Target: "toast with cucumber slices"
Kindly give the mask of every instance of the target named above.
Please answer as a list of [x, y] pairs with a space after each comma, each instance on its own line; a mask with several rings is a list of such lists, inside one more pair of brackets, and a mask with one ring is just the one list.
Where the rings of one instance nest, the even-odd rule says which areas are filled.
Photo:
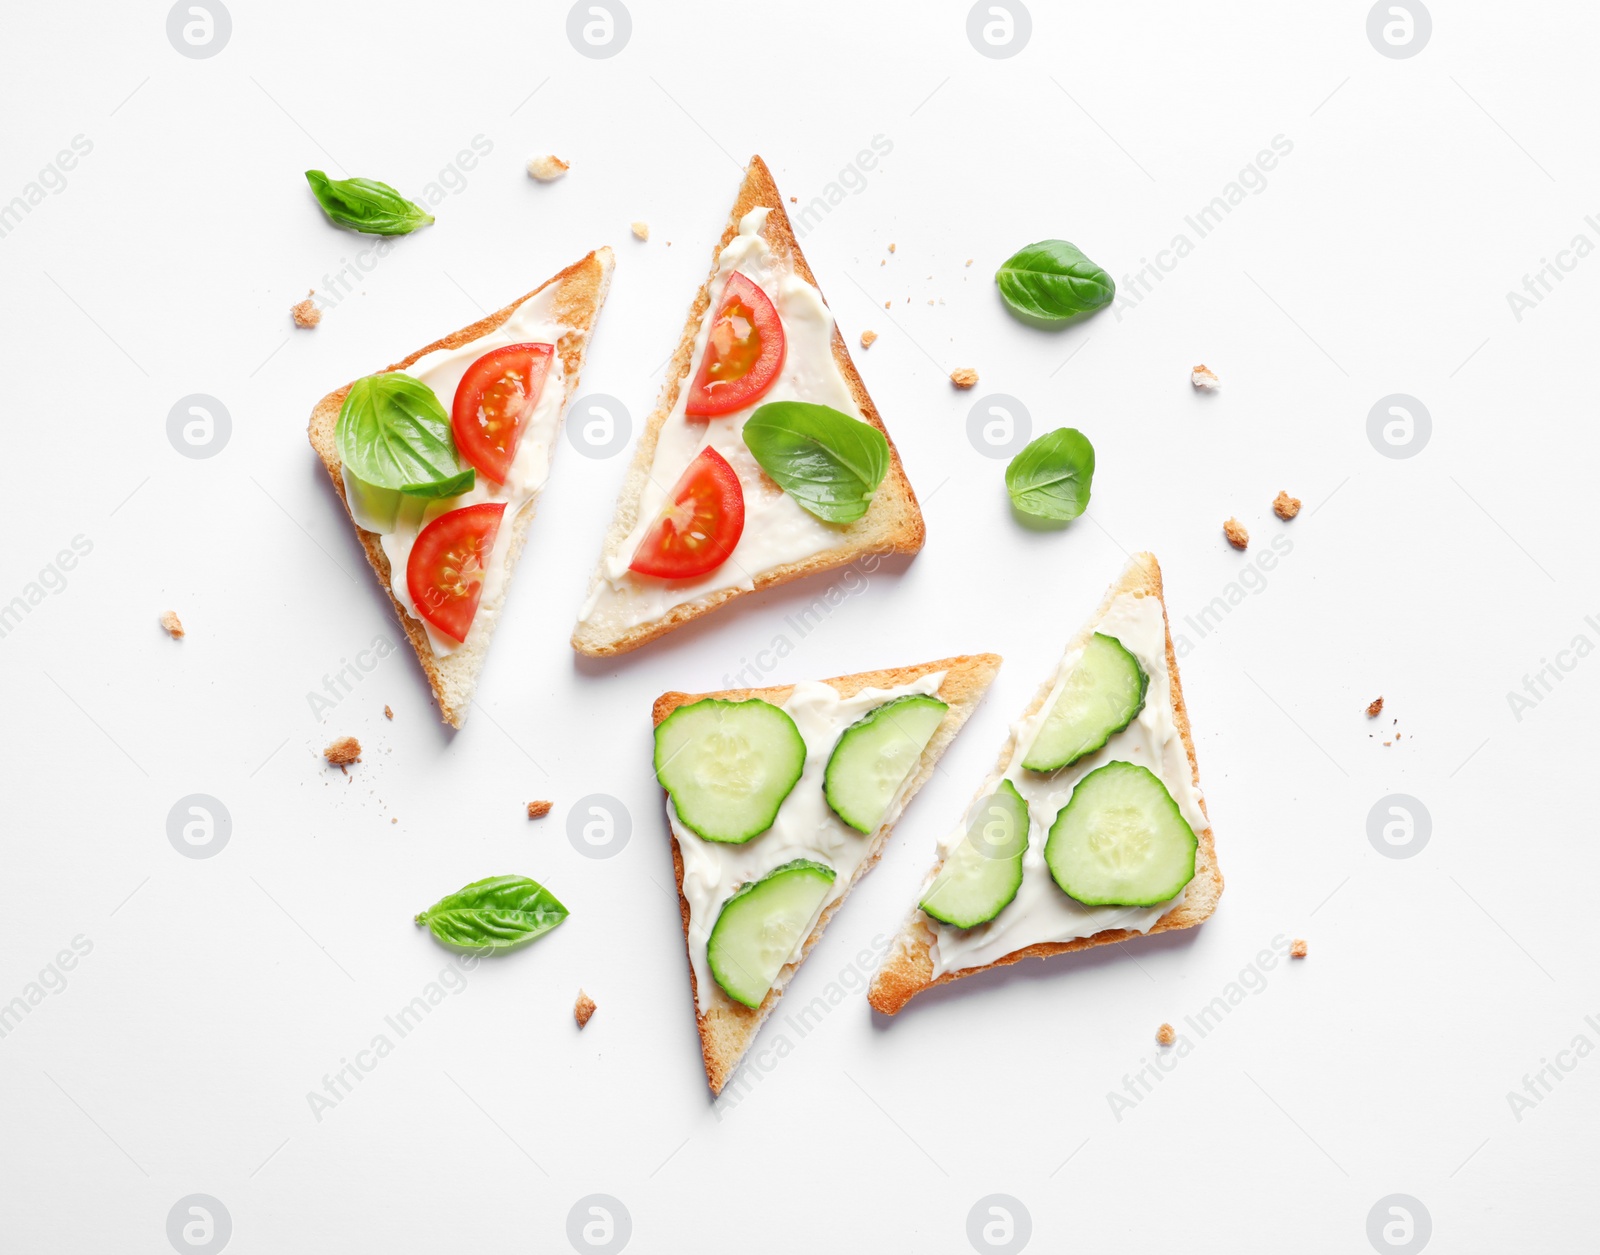
[[601, 247], [505, 307], [320, 400], [312, 413], [307, 434], [350, 517], [377, 578], [424, 670], [445, 722], [459, 729], [471, 702], [550, 463], [567, 405], [576, 393], [588, 345], [612, 276], [613, 252]]
[[995, 766], [958, 825], [941, 841], [938, 860], [923, 882], [917, 905], [873, 978], [868, 1000], [876, 1010], [892, 1016], [922, 990], [1031, 957], [1041, 958], [1200, 924], [1213, 913], [1223, 889], [1166, 613], [1159, 565], [1152, 554], [1135, 554], [1011, 732]]
[[794, 975], [855, 883], [876, 863], [898, 817], [983, 696], [1001, 664], [998, 656], [983, 654], [791, 685], [697, 694], [669, 692], [655, 702], [655, 771], [667, 794], [666, 807], [696, 1019], [708, 1083], [714, 1095], [720, 1094]]
[[924, 521], [909, 480], [797, 241], [771, 173], [758, 155], [752, 159], [713, 257], [712, 272], [696, 295], [659, 399], [638, 444], [571, 640], [575, 650], [596, 657], [625, 653], [748, 593], [849, 564], [869, 554], [915, 553], [924, 541]]

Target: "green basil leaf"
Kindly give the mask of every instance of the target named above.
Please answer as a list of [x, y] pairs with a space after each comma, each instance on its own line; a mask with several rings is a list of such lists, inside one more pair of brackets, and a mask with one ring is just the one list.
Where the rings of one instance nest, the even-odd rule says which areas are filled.
[[435, 221], [433, 216], [385, 183], [362, 178], [331, 180], [320, 170], [309, 170], [304, 172], [313, 192], [326, 215], [335, 223], [364, 233], [382, 235], [403, 235]]
[[1109, 275], [1071, 243], [1061, 240], [1045, 240], [1022, 248], [1003, 264], [995, 275], [1002, 297], [1013, 312], [1027, 321], [1056, 326], [1112, 302], [1116, 286]]
[[470, 467], [456, 475], [433, 483], [416, 483], [403, 485], [400, 490], [406, 494], [429, 499], [442, 499], [460, 495], [471, 489], [475, 483], [475, 470]]
[[524, 876], [504, 875], [477, 881], [446, 897], [414, 918], [418, 925], [426, 925], [439, 941], [450, 947], [479, 951], [504, 951], [526, 943], [558, 926], [568, 915], [568, 909], [540, 884]]
[[806, 510], [827, 522], [848, 523], [863, 517], [889, 466], [888, 441], [875, 426], [827, 406], [795, 401], [779, 401], [759, 406], [744, 425], [742, 439], [764, 471]]
[[422, 381], [398, 371], [357, 379], [347, 394], [336, 425], [336, 440], [340, 457], [355, 477], [367, 484], [429, 498], [457, 496], [474, 485], [476, 472], [459, 464], [449, 417], [434, 392]]
[[1018, 511], [1035, 518], [1067, 522], [1083, 513], [1089, 501], [1095, 462], [1094, 450], [1089, 440], [1075, 429], [1061, 428], [1050, 432], [1031, 442], [1015, 456], [1007, 468], [1005, 478], [1012, 503]]

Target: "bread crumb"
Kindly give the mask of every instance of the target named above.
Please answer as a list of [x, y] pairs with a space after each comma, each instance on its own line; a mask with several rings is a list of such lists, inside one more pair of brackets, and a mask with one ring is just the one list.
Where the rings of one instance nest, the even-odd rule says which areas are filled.
[[160, 626], [167, 631], [172, 638], [176, 639], [185, 637], [185, 630], [176, 612], [172, 610], [166, 610], [160, 617]]
[[950, 375], [951, 383], [959, 389], [970, 389], [978, 383], [978, 374], [974, 368], [963, 367], [953, 370]]
[[643, 221], [635, 221], [631, 223], [631, 229], [634, 236], [642, 241], [647, 241], [649, 237], [649, 227], [647, 223]]
[[1304, 939], [1295, 939], [1292, 943], [1290, 949], [1290, 957], [1300, 959], [1307, 957], [1308, 951], [1308, 942]]
[[1191, 372], [1191, 383], [1195, 389], [1208, 391], [1220, 387], [1220, 381], [1216, 374], [1203, 364], [1194, 366]]
[[553, 155], [547, 154], [533, 157], [527, 162], [527, 172], [533, 178], [542, 182], [548, 182], [561, 178], [569, 169], [568, 163]]
[[359, 741], [354, 736], [344, 736], [335, 740], [327, 746], [323, 752], [328, 764], [343, 767], [360, 761], [361, 749]]
[[869, 348], [875, 342], [879, 334], [872, 330], [864, 330], [861, 334], [860, 341], [863, 349]]
[[964, 264], [966, 267], [970, 267], [973, 263], [974, 259], [970, 258], [966, 260]]
[[301, 328], [314, 328], [319, 325], [322, 318], [322, 312], [315, 304], [311, 298], [314, 294], [314, 289], [309, 289], [307, 297], [291, 307], [291, 313], [294, 324]]
[[1245, 527], [1234, 518], [1230, 518], [1223, 524], [1223, 530], [1229, 544], [1237, 550], [1245, 550], [1249, 543], [1249, 535]]
[[884, 306], [885, 309], [891, 309], [891, 301], [885, 301]]
[[385, 705], [384, 710], [385, 718], [392, 721], [393, 717], [393, 713], [391, 709], [388, 705]]
[[888, 251], [892, 254], [896, 252], [896, 244], [892, 242], [888, 244]]
[[1302, 506], [1301, 499], [1289, 496], [1286, 491], [1280, 490], [1272, 504], [1274, 512], [1280, 519], [1286, 521], [1291, 520], [1297, 516]]
[[574, 1007], [574, 1013], [575, 1019], [580, 1029], [585, 1027], [597, 1008], [596, 1003], [580, 988]]
[[1381, 695], [1376, 698], [1367, 706], [1366, 711], [1367, 717], [1376, 718], [1381, 714], [1384, 706], [1384, 699]]
[[797, 197], [792, 195], [789, 197], [790, 203], [797, 203]]
[[549, 814], [553, 805], [549, 800], [527, 802], [527, 817], [531, 820], [541, 818]]
[[1176, 1033], [1172, 1026], [1166, 1022], [1159, 1026], [1156, 1036], [1157, 1043], [1163, 1046], [1172, 1046], [1176, 1040]]
[[880, 259], [880, 266], [886, 266], [886, 259]]

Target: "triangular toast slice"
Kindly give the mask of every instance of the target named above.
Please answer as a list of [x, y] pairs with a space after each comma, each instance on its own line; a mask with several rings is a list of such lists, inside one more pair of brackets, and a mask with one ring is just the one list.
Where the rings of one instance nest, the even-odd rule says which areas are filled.
[[[361, 526], [352, 510], [336, 440], [336, 424], [351, 384], [323, 397], [312, 413], [308, 430], [309, 439], [326, 468], [358, 534], [373, 569], [423, 667], [445, 722], [459, 729], [466, 714], [537, 504], [538, 484], [513, 516], [503, 519], [495, 546], [504, 551], [504, 575], [487, 584], [465, 640], [456, 647], [415, 617], [396, 594], [390, 560], [380, 534]], [[530, 301], [528, 316], [540, 326], [560, 331], [546, 385], [554, 385], [558, 372], [562, 388], [553, 424], [540, 428], [546, 470], [567, 406], [576, 394], [590, 337], [607, 293], [613, 269], [613, 251], [601, 247], [504, 308], [417, 351], [376, 373], [408, 370], [426, 355], [462, 348], [498, 330]], [[518, 458], [537, 451], [526, 448], [535, 434], [530, 428], [518, 449]], [[439, 398], [447, 414], [452, 406], [453, 395]]]
[[[704, 840], [684, 824], [669, 793], [667, 812], [696, 1017], [708, 1081], [713, 1094], [720, 1094], [794, 975], [855, 883], [875, 864], [903, 808], [930, 776], [940, 756], [981, 700], [1002, 662], [997, 655], [980, 654], [799, 684], [698, 694], [668, 692], [655, 701], [653, 716], [658, 730], [671, 715], [707, 698], [739, 703], [757, 698], [790, 712], [805, 743], [803, 770], [767, 828], [743, 845], [726, 845]], [[757, 1007], [743, 1004], [725, 993], [708, 960], [708, 940], [729, 897], [800, 857], [825, 864], [835, 875], [829, 894], [790, 961], [783, 964]], [[841, 735], [890, 701], [916, 694], [931, 696], [948, 707], [919, 728], [909, 720], [896, 724], [911, 741], [908, 755], [923, 735], [928, 738], [913, 764], [899, 763], [906, 773], [872, 831], [861, 832], [838, 817], [829, 764]]]
[[[747, 593], [848, 564], [866, 554], [913, 553], [922, 547], [925, 532], [921, 511], [891, 438], [888, 470], [864, 516], [848, 524], [822, 524], [805, 513], [764, 475], [738, 439], [745, 418], [758, 406], [772, 400], [803, 400], [849, 410], [889, 437], [803, 255], [770, 172], [760, 156], [753, 156], [713, 259], [711, 274], [695, 297], [657, 405], [637, 445], [607, 538], [571, 641], [575, 650], [590, 656], [608, 656], [632, 650]], [[701, 442], [714, 440], [738, 473], [746, 494], [745, 533], [729, 559], [707, 575], [666, 582], [627, 569], [638, 543], [641, 512], [670, 492]], [[733, 269], [770, 288], [785, 327], [788, 355], [774, 384], [743, 411], [696, 423], [693, 432], [684, 433], [686, 395], [702, 356], [696, 341], [706, 334]], [[808, 286], [783, 293], [783, 282], [793, 279]], [[741, 222], [752, 227], [741, 238]]]
[[[1020, 782], [1030, 810], [1030, 837], [1017, 896], [988, 922], [962, 929], [935, 920], [918, 907], [892, 944], [869, 990], [869, 1001], [876, 1010], [892, 1016], [922, 990], [1030, 957], [1045, 957], [1200, 924], [1213, 913], [1224, 886], [1199, 785], [1199, 773], [1164, 602], [1160, 568], [1153, 554], [1134, 554], [1094, 615], [1066, 648], [1061, 667], [1043, 684], [1006, 741], [993, 771], [975, 796], [973, 806], [994, 794], [1004, 776]], [[1175, 899], [1151, 907], [1081, 906], [1059, 889], [1041, 855], [1046, 836], [1071, 791], [1088, 773], [1113, 761], [1131, 762], [1155, 772], [1195, 835], [1194, 876]], [[1117, 638], [1137, 659], [1148, 680], [1143, 709], [1128, 727], [1112, 734], [1102, 747], [1052, 774], [1034, 774], [1021, 766], [1060, 681], [1101, 629]], [[944, 865], [943, 856], [924, 880], [918, 901], [925, 899]], [[968, 830], [965, 820], [940, 848], [949, 854]]]

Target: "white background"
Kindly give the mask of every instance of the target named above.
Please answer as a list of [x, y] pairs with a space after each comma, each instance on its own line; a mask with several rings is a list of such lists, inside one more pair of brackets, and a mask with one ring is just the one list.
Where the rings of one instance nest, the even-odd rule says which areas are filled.
[[[1375, 52], [1361, 3], [1034, 5], [1031, 42], [1010, 60], [976, 53], [962, 4], [633, 5], [631, 42], [610, 60], [578, 55], [557, 4], [233, 3], [231, 42], [210, 60], [176, 53], [161, 4], [7, 5], [0, 59], [0, 204], [81, 134], [94, 148], [0, 243], [9, 408], [0, 603], [25, 593], [76, 535], [93, 548], [0, 642], [6, 817], [0, 900], [0, 1004], [21, 995], [79, 934], [93, 949], [0, 1043], [0, 1208], [10, 1250], [163, 1252], [173, 1202], [198, 1191], [223, 1201], [237, 1251], [563, 1251], [570, 1207], [593, 1192], [622, 1200], [637, 1250], [965, 1252], [968, 1209], [1001, 1192], [1032, 1216], [1032, 1248], [1365, 1251], [1368, 1209], [1393, 1192], [1422, 1201], [1439, 1251], [1572, 1250], [1592, 1227], [1600, 1058], [1586, 1057], [1518, 1121], [1506, 1095], [1581, 1034], [1597, 1046], [1591, 708], [1600, 664], [1585, 658], [1519, 720], [1506, 696], [1600, 615], [1593, 551], [1595, 259], [1516, 319], [1505, 297], [1600, 211], [1594, 152], [1596, 14], [1578, 5], [1435, 4], [1432, 41], [1411, 60]], [[471, 718], [458, 736], [442, 727], [408, 648], [395, 652], [320, 720], [306, 694], [395, 624], [303, 430], [322, 394], [496, 308], [603, 242], [619, 257], [583, 384], [645, 418], [750, 152], [762, 153], [786, 195], [821, 196], [877, 135], [894, 148], [803, 240], [847, 339], [881, 333], [858, 362], [927, 510], [927, 549], [876, 574], [767, 678], [774, 683], [992, 649], [1007, 659], [997, 683], [791, 988], [789, 1010], [844, 981], [858, 988], [720, 1114], [704, 1085], [648, 730], [658, 692], [719, 687], [830, 580], [779, 589], [610, 664], [578, 662], [566, 642], [626, 465], [561, 447]], [[1124, 547], [1160, 556], [1226, 892], [1202, 929], [957, 983], [885, 1021], [865, 1004], [854, 956], [898, 927], [941, 835], [986, 772], [1006, 729], [1122, 564]], [[482, 966], [319, 1122], [306, 1098], [450, 961], [410, 916], [468, 880], [514, 870], [549, 884], [573, 916], [531, 948]], [[1141, 302], [1055, 334], [1023, 327], [1002, 309], [990, 276], [1023, 243], [1064, 236], [1125, 280], [1281, 134], [1293, 152]], [[967, 411], [994, 392], [1093, 439], [1099, 462], [1089, 514], [1062, 532], [1028, 533], [1011, 518], [1001, 473], [966, 440]], [[493, 152], [310, 333], [291, 328], [287, 308], [369, 244], [322, 219], [301, 171], [383, 178], [416, 198], [481, 134]], [[1280, 936], [1310, 939], [1119, 1121], [1106, 1095]], [[169, 808], [196, 791], [227, 805], [233, 837], [215, 858], [181, 858], [166, 838]], [[613, 859], [582, 858], [565, 834], [571, 804], [599, 792], [626, 804], [633, 838]], [[182, 458], [165, 435], [169, 407], [191, 392], [220, 398], [234, 426], [216, 457]], [[1415, 858], [1387, 859], [1368, 842], [1368, 810], [1396, 791], [1425, 804], [1433, 839]], [[1391, 392], [1422, 400], [1433, 437], [1412, 459], [1381, 457], [1367, 438], [1368, 409]], [[1254, 566], [1253, 590], [1205, 637], [1183, 623]], [[534, 185], [522, 163], [548, 150], [573, 164], [564, 182]], [[347, 778], [318, 756], [341, 733], [366, 747]], [[1193, 393], [1187, 371], [1203, 360], [1225, 383], [1214, 397]], [[580, 984], [600, 1006], [581, 1036], [570, 1014]], [[1280, 487], [1307, 503], [1287, 526], [1268, 507]], [[1220, 536], [1230, 514], [1252, 530], [1246, 555]], [[1258, 560], [1279, 535], [1294, 547], [1264, 578]], [[171, 607], [190, 632], [176, 643], [155, 622]], [[956, 366], [980, 372], [973, 394], [948, 385]]]

